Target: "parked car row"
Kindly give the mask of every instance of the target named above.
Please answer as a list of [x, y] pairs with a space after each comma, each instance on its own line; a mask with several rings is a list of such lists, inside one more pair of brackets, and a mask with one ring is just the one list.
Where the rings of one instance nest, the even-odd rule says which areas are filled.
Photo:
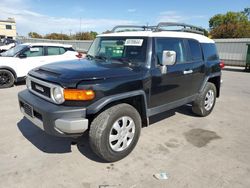
[[0, 54], [0, 88], [7, 88], [13, 86], [15, 82], [24, 80], [29, 70], [42, 65], [49, 63], [60, 61], [73, 60], [81, 58], [81, 55], [72, 48], [72, 45], [59, 44], [51, 43], [23, 43], [25, 44], [20, 44]]

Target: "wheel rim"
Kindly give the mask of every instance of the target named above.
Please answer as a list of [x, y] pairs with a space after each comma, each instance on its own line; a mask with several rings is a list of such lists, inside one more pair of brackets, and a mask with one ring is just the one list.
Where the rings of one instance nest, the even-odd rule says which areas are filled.
[[132, 118], [131, 118], [127, 116], [123, 116], [114, 122], [110, 131], [109, 138], [109, 144], [112, 150], [118, 152], [122, 151], [128, 148], [132, 142], [135, 132], [135, 124]]
[[209, 90], [206, 95], [205, 98], [204, 107], [207, 111], [211, 110], [212, 106], [213, 108], [214, 100], [214, 91], [213, 90]]
[[5, 72], [0, 72], [0, 85], [3, 86], [9, 84], [11, 79], [9, 73]]

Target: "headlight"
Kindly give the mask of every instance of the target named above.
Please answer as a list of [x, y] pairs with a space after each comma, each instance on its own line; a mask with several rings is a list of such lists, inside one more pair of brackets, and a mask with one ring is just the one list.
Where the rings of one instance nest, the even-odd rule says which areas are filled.
[[26, 77], [26, 86], [30, 91], [31, 87], [31, 81], [29, 77]]
[[52, 93], [53, 97], [53, 99], [54, 99], [56, 103], [60, 104], [64, 102], [64, 96], [63, 89], [58, 87], [54, 88]]

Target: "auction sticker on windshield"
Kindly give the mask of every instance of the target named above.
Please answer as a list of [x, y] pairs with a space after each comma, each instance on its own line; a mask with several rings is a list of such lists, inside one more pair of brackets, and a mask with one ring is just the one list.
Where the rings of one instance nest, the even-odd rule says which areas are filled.
[[143, 39], [126, 39], [125, 44], [123, 45], [128, 46], [142, 46], [143, 42]]

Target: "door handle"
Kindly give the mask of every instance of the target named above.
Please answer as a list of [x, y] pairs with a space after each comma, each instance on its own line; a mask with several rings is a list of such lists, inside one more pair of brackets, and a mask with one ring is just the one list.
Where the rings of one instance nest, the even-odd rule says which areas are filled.
[[186, 70], [182, 72], [184, 73], [182, 74], [192, 74], [193, 72], [193, 70]]

